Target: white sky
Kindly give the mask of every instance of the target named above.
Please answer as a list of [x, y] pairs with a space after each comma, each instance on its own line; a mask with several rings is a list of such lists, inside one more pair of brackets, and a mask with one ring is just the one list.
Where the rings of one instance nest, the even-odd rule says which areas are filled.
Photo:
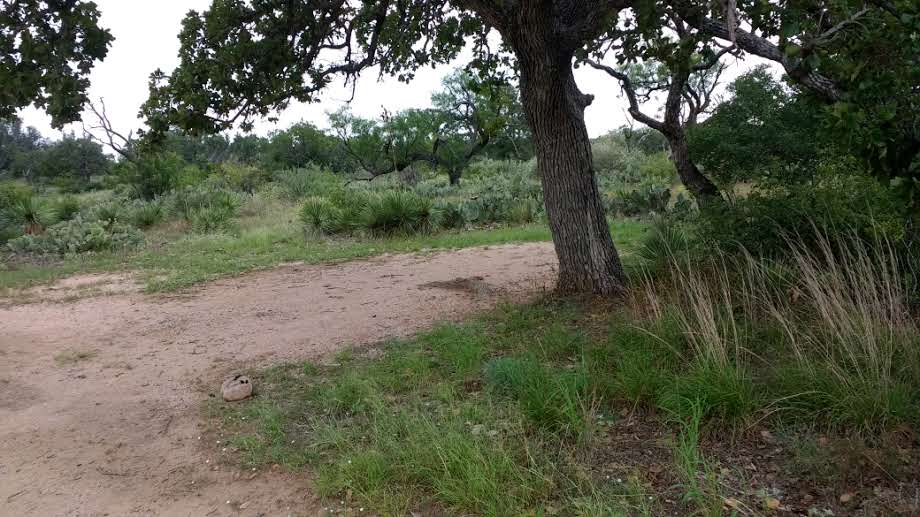
[[[121, 131], [137, 129], [142, 123], [137, 117], [140, 106], [147, 98], [148, 75], [158, 67], [169, 73], [178, 63], [179, 42], [177, 37], [183, 17], [190, 10], [206, 10], [212, 0], [96, 0], [102, 14], [101, 22], [116, 38], [105, 61], [97, 64], [91, 74], [90, 99], [104, 98], [112, 124]], [[369, 118], [380, 116], [383, 105], [392, 112], [411, 107], [429, 106], [431, 93], [439, 89], [441, 80], [453, 67], [419, 70], [414, 81], [406, 85], [388, 77], [378, 83], [376, 72], [369, 70], [359, 79], [355, 97], [350, 106], [354, 113]], [[594, 103], [586, 110], [586, 123], [591, 136], [596, 137], [622, 125], [626, 119], [624, 110], [626, 104], [615, 81], [603, 73], [587, 67], [575, 71], [577, 81], [582, 91], [595, 95]], [[273, 130], [285, 128], [295, 122], [305, 120], [326, 128], [326, 114], [344, 105], [350, 96], [350, 90], [337, 83], [322, 93], [320, 103], [291, 105], [275, 124], [263, 121], [256, 124], [256, 133], [265, 134]], [[49, 116], [31, 107], [21, 111], [20, 116], [27, 125], [35, 126], [47, 137], [58, 138], [62, 133], [51, 129]], [[726, 75], [732, 77], [749, 67], [742, 62]], [[67, 127], [65, 131], [83, 132], [78, 122]]]

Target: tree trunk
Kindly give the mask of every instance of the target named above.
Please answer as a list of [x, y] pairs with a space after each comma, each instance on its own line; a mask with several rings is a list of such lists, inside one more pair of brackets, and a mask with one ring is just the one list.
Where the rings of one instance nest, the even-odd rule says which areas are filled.
[[697, 167], [691, 157], [685, 132], [680, 128], [675, 132], [666, 135], [671, 151], [671, 158], [676, 168], [681, 181], [701, 205], [721, 197], [719, 189]]
[[451, 186], [459, 186], [461, 181], [462, 171], [460, 170], [448, 170], [449, 182]]
[[538, 58], [520, 59], [522, 100], [533, 137], [549, 223], [559, 263], [558, 290], [565, 292], [585, 292], [606, 295], [618, 295], [624, 291], [625, 278], [621, 263], [610, 233], [596, 180], [590, 143], [584, 119], [584, 110], [592, 98], [579, 92], [573, 76], [570, 56], [554, 56], [551, 48]]

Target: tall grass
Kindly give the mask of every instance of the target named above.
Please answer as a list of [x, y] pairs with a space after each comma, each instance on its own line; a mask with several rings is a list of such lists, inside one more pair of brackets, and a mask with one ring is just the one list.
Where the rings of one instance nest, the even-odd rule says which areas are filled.
[[[910, 416], [920, 378], [920, 330], [910, 313], [898, 254], [891, 243], [881, 238], [869, 243], [851, 234], [835, 241], [820, 232], [811, 252], [802, 242], [793, 243], [790, 267], [795, 283], [786, 294], [773, 289], [761, 298], [769, 318], [782, 329], [796, 359], [796, 368], [823, 385], [814, 387], [816, 393], [806, 393], [800, 398], [811, 406], [828, 405], [826, 410], [864, 427], [872, 427]], [[747, 261], [751, 278], [767, 289], [768, 277], [750, 256]]]
[[[790, 240], [791, 255], [784, 261], [765, 261], [745, 252], [735, 256], [720, 255], [703, 262], [689, 260], [679, 252], [672, 252], [666, 274], [644, 278], [632, 305], [658, 320], [673, 314], [683, 333], [683, 358], [688, 367], [679, 377], [671, 399], [698, 398], [713, 405], [704, 412], [732, 419], [748, 420], [759, 406], [766, 412], [782, 410], [808, 418], [823, 414], [833, 423], [874, 431], [898, 423], [917, 420], [920, 396], [916, 395], [920, 380], [920, 329], [910, 313], [904, 285], [904, 273], [893, 245], [881, 238], [871, 243], [852, 234], [832, 235], [816, 230], [817, 241]], [[754, 388], [755, 384], [769, 385], [769, 394]], [[763, 395], [773, 397], [764, 410]]]

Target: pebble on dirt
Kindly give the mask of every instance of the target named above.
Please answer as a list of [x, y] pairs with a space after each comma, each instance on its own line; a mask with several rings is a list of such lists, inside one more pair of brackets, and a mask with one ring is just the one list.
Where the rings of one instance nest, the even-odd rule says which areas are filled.
[[243, 375], [236, 375], [224, 381], [222, 385], [222, 395], [224, 400], [230, 402], [243, 400], [248, 398], [252, 395], [253, 389], [252, 383], [248, 377]]

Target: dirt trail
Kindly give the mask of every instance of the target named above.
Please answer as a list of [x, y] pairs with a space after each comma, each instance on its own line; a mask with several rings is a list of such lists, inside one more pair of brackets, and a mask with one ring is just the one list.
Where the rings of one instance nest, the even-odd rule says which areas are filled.
[[226, 374], [243, 367], [322, 356], [341, 347], [411, 333], [444, 319], [461, 317], [495, 302], [501, 296], [521, 297], [550, 285], [556, 258], [547, 242], [462, 250], [428, 255], [399, 255], [341, 264], [315, 266], [291, 265], [208, 284], [185, 295], [151, 296], [130, 292], [63, 302], [46, 302], [0, 308], [0, 516], [191, 515], [316, 515], [319, 508], [302, 479], [273, 472], [240, 472], [219, 463], [217, 444], [202, 445], [199, 407]]

